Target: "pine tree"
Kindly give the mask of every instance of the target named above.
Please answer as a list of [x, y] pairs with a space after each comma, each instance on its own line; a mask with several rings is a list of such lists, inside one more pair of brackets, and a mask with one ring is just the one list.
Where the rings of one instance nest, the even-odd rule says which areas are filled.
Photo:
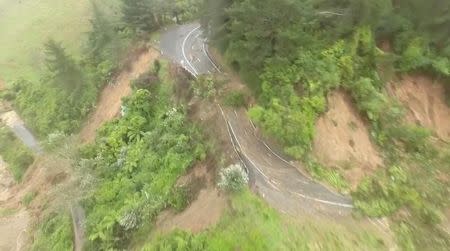
[[45, 62], [48, 72], [49, 72], [48, 81], [56, 86], [68, 91], [73, 92], [77, 92], [83, 84], [83, 78], [82, 73], [75, 61], [71, 56], [67, 54], [61, 44], [51, 39], [45, 45], [45, 53], [46, 57]]
[[90, 21], [92, 29], [88, 35], [88, 42], [89, 52], [92, 58], [96, 58], [100, 57], [102, 49], [106, 47], [114, 38], [114, 29], [109, 20], [105, 16], [94, 2], [92, 2], [93, 12], [93, 17]]
[[152, 3], [148, 0], [122, 0], [122, 8], [123, 20], [127, 26], [136, 31], [144, 31], [149, 32], [154, 30], [159, 27], [158, 21], [152, 8]]

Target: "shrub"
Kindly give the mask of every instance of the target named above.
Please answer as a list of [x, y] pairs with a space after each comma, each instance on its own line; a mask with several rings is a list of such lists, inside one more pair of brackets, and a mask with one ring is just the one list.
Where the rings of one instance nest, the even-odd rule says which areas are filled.
[[72, 225], [71, 218], [68, 213], [64, 213], [56, 214], [54, 213], [47, 216], [44, 221], [40, 223], [37, 231], [36, 236], [30, 249], [33, 251], [44, 251], [57, 250], [66, 251], [73, 250], [73, 238]]
[[22, 144], [8, 128], [0, 126], [0, 154], [6, 162], [16, 181], [20, 181], [28, 168], [33, 162], [34, 158], [32, 154], [27, 147]]
[[224, 104], [228, 106], [235, 107], [235, 108], [242, 107], [246, 105], [246, 100], [245, 96], [242, 92], [236, 91], [231, 91], [231, 92], [227, 94], [224, 98]]
[[31, 192], [29, 192], [23, 197], [22, 202], [24, 206], [25, 204], [25, 207], [28, 207], [34, 199], [36, 197], [37, 193], [38, 192], [33, 191]]
[[209, 77], [200, 77], [192, 83], [192, 87], [196, 96], [207, 99], [214, 97], [217, 93], [215, 80], [211, 77], [207, 76]]
[[249, 180], [248, 174], [246, 172], [243, 167], [239, 164], [235, 164], [220, 170], [220, 177], [218, 185], [220, 188], [226, 191], [232, 192], [236, 192], [242, 190], [247, 184]]
[[51, 133], [47, 136], [47, 139], [44, 145], [44, 147], [48, 150], [54, 150], [60, 147], [64, 142], [67, 136], [62, 132], [58, 131]]

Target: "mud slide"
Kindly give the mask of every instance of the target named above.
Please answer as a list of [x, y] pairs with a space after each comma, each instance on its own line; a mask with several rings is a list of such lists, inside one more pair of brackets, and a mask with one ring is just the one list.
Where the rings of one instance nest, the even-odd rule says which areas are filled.
[[111, 120], [119, 114], [121, 107], [121, 99], [131, 94], [131, 82], [142, 74], [149, 70], [154, 60], [159, 57], [159, 52], [151, 48], [138, 56], [138, 58], [130, 65], [129, 70], [122, 71], [116, 79], [114, 83], [105, 87], [101, 94], [96, 108], [87, 121], [80, 134], [80, 139], [85, 143], [92, 142], [95, 138], [97, 129], [106, 122]]
[[27, 228], [29, 224], [30, 218], [29, 214], [25, 211], [22, 211], [10, 217], [0, 218], [0, 251], [16, 251], [23, 250], [26, 242], [28, 233]]
[[204, 230], [218, 223], [227, 205], [226, 197], [217, 190], [214, 180], [215, 172], [208, 170], [208, 166], [201, 164], [191, 169], [189, 173], [178, 180], [177, 184], [185, 186], [193, 183], [196, 186], [204, 186], [200, 190], [196, 199], [190, 203], [188, 207], [180, 213], [176, 213], [171, 210], [164, 211], [157, 216], [155, 234], [167, 233], [175, 229], [180, 229], [190, 231], [196, 233]]
[[445, 90], [444, 85], [449, 83], [444, 83], [434, 80], [428, 76], [420, 75], [407, 75], [402, 77], [399, 83], [391, 83], [388, 87], [388, 92], [399, 100], [406, 107], [406, 118], [407, 122], [425, 127], [433, 131], [438, 138], [446, 142], [450, 142], [450, 106], [446, 104]]
[[353, 105], [348, 95], [342, 91], [335, 91], [328, 96], [328, 111], [317, 120], [316, 125], [316, 131], [313, 143], [313, 153], [320, 162], [328, 167], [340, 169], [347, 181], [351, 184], [351, 188], [354, 189], [364, 177], [371, 174], [377, 168], [383, 165], [382, 159], [374, 144], [371, 142], [369, 132], [363, 120]]

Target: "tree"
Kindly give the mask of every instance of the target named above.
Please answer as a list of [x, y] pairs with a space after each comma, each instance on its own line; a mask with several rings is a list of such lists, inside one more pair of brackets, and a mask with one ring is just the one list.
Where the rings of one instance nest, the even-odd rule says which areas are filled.
[[139, 31], [150, 32], [158, 28], [160, 24], [158, 19], [154, 12], [154, 10], [152, 7], [153, 1], [145, 0], [122, 0], [122, 8], [123, 20], [128, 27], [135, 31]]
[[88, 35], [88, 45], [91, 58], [97, 58], [101, 57], [101, 53], [103, 48], [104, 48], [113, 40], [115, 35], [114, 28], [111, 23], [100, 10], [95, 2], [92, 2], [93, 12], [93, 17], [90, 21], [92, 29]]
[[46, 57], [45, 62], [49, 75], [47, 80], [51, 83], [57, 87], [70, 92], [76, 93], [83, 85], [83, 75], [81, 71], [73, 58], [65, 52], [65, 50], [62, 45], [54, 40], [50, 39], [45, 45], [45, 53]]

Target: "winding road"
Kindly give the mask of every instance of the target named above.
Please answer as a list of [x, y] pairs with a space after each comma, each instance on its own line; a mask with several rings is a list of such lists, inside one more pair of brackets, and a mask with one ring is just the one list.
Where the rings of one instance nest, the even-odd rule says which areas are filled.
[[[239, 157], [249, 172], [252, 187], [271, 205], [282, 212], [294, 215], [302, 212], [321, 213], [332, 216], [351, 214], [353, 206], [350, 198], [333, 191], [303, 174], [299, 169], [270, 148], [270, 146], [260, 139], [256, 133], [256, 129], [249, 119], [245, 110], [236, 110], [226, 109], [218, 106], [222, 114], [229, 133], [230, 139]], [[183, 25], [176, 25], [168, 28], [161, 36], [160, 50], [162, 54], [179, 64], [195, 77], [204, 74], [209, 74], [220, 70], [210, 57], [207, 50], [206, 40], [198, 23]]]

